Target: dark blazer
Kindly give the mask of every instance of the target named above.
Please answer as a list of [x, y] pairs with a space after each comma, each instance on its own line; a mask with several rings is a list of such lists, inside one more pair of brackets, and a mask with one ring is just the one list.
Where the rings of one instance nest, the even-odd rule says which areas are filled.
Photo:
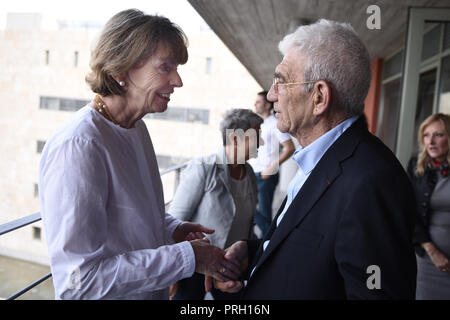
[[422, 243], [427, 242], [432, 242], [429, 233], [429, 222], [432, 211], [431, 209], [430, 202], [431, 197], [437, 182], [437, 172], [434, 170], [426, 169], [424, 175], [417, 178], [414, 173], [417, 163], [417, 157], [412, 157], [409, 162], [407, 171], [415, 190], [417, 203], [417, 212], [416, 221], [413, 238], [413, 242], [415, 246], [416, 252], [419, 256], [424, 256], [426, 252], [421, 246]]
[[[249, 269], [256, 268], [243, 291], [243, 299], [415, 299], [416, 263], [412, 240], [414, 216], [416, 210], [413, 188], [403, 168], [391, 151], [377, 138], [368, 132], [365, 118], [361, 117], [345, 131], [327, 151], [313, 170], [287, 211], [279, 226], [275, 228], [277, 218], [284, 206], [284, 201], [265, 239], [259, 242], [249, 241], [249, 258], [254, 257]], [[367, 282], [373, 283], [373, 271], [367, 272], [367, 267], [377, 265], [380, 269], [381, 289], [368, 289]], [[270, 238], [270, 245], [262, 252], [262, 243]]]

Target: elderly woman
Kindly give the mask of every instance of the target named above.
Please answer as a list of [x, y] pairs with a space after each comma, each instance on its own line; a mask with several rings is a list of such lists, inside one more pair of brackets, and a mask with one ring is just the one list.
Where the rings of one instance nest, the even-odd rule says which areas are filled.
[[[198, 224], [184, 223], [165, 213], [162, 186], [155, 155], [150, 137], [141, 118], [148, 113], [165, 111], [174, 89], [183, 86], [176, 66], [186, 63], [188, 57], [185, 34], [165, 17], [147, 15], [136, 9], [119, 12], [107, 22], [92, 53], [90, 66], [92, 71], [85, 79], [96, 95], [91, 103], [80, 110], [49, 138], [43, 151], [39, 173], [39, 183], [41, 210], [45, 228], [56, 299], [167, 299], [170, 285], [183, 278], [190, 277], [195, 271], [221, 278], [236, 278], [239, 270], [232, 262], [225, 259], [223, 251], [192, 235], [214, 232]], [[188, 235], [192, 241], [184, 241]]]
[[[255, 175], [250, 165], [245, 162], [251, 157], [256, 157], [259, 137], [260, 124], [264, 121], [258, 115], [249, 110], [243, 109], [233, 109], [227, 112], [220, 126], [224, 146], [218, 154], [192, 160], [184, 171], [169, 211], [174, 217], [183, 220], [196, 222], [214, 229], [215, 233], [208, 236], [212, 244], [224, 249], [238, 240], [253, 238], [253, 219], [257, 201], [257, 188]], [[195, 273], [193, 277], [179, 281], [178, 286], [173, 287], [171, 294], [176, 299], [202, 299], [205, 294], [203, 275]], [[234, 297], [218, 291], [211, 292], [215, 299], [225, 298], [229, 299]]]
[[417, 219], [415, 234], [415, 240], [418, 266], [416, 299], [450, 299], [450, 180], [449, 176], [450, 170], [449, 164], [450, 160], [449, 148], [450, 144], [450, 116], [440, 113], [429, 116], [420, 126], [418, 134], [418, 140], [421, 150], [418, 156], [411, 159], [408, 166], [408, 172], [415, 187], [420, 215]]

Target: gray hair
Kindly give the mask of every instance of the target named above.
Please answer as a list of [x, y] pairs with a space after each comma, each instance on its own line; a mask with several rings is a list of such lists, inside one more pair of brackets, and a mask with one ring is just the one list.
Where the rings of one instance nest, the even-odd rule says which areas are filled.
[[227, 145], [227, 130], [237, 130], [242, 129], [245, 133], [248, 129], [260, 126], [263, 121], [263, 119], [255, 113], [250, 110], [246, 109], [229, 109], [225, 114], [223, 119], [220, 124], [220, 129], [222, 134], [223, 142], [223, 146]]
[[[316, 23], [299, 27], [295, 32], [288, 35], [279, 43], [279, 49], [283, 55], [292, 48], [296, 48], [307, 57], [307, 61], [303, 76], [304, 81], [324, 80], [333, 88], [333, 105], [343, 109], [339, 110], [347, 116], [359, 115], [363, 113], [364, 101], [370, 87], [371, 73], [370, 58], [367, 49], [350, 24], [321, 19]], [[306, 84], [304, 89], [308, 92], [313, 88], [314, 84]]]

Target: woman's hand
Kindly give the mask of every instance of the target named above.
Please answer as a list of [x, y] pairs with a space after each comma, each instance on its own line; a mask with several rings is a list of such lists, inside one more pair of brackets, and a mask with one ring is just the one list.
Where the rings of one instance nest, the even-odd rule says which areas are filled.
[[225, 258], [225, 254], [226, 252], [215, 246], [211, 245], [207, 238], [190, 241], [190, 243], [193, 249], [195, 257], [195, 272], [210, 276], [220, 281], [226, 282], [233, 280], [237, 280], [240, 275], [240, 267], [238, 262], [231, 258]]
[[177, 226], [177, 227], [174, 231], [172, 237], [176, 243], [184, 241], [189, 241], [197, 239], [201, 239], [205, 238], [205, 234], [211, 234], [215, 232], [215, 230], [207, 228], [200, 224], [188, 222], [184, 222]]
[[172, 299], [176, 296], [178, 289], [179, 285], [177, 281], [175, 284], [174, 282], [174, 284], [170, 286], [169, 294], [169, 298]]
[[440, 251], [437, 249], [432, 253], [431, 253], [430, 257], [435, 266], [441, 271], [444, 272], [450, 272], [450, 262], [448, 258]]
[[[234, 262], [234, 264], [239, 264], [239, 276], [247, 270], [248, 266], [248, 249], [246, 241], [238, 241], [224, 251], [226, 251], [225, 257], [226, 259]], [[213, 286], [223, 292], [230, 293], [235, 293], [239, 291], [243, 288], [243, 282], [236, 280], [222, 281], [215, 279], [209, 276], [205, 276], [205, 291], [208, 292], [212, 289]]]
[[428, 242], [421, 245], [423, 246], [433, 263], [440, 271], [445, 272], [450, 272], [450, 261], [432, 242]]

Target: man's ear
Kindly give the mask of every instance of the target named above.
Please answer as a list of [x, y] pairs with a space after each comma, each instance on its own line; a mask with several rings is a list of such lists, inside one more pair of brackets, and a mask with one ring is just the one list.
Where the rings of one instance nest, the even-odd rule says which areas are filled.
[[317, 116], [322, 114], [327, 111], [330, 105], [331, 101], [331, 89], [330, 85], [326, 82], [322, 80], [320, 80], [315, 83], [313, 90], [314, 91], [313, 96], [313, 103], [314, 107], [313, 110], [313, 114]]

